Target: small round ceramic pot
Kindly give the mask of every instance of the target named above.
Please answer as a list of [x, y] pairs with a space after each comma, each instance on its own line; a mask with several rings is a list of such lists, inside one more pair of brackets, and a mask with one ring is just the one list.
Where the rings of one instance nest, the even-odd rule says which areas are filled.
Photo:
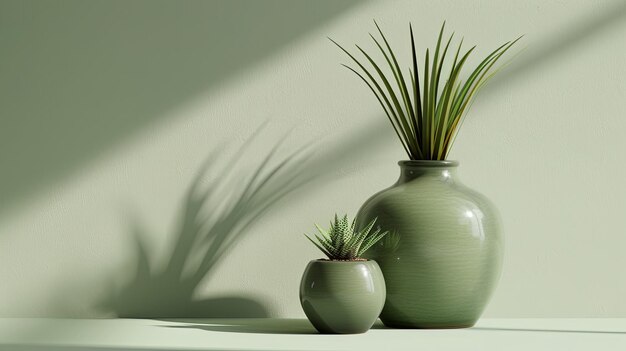
[[385, 303], [386, 291], [385, 282], [381, 271], [377, 263], [373, 260], [349, 261], [313, 260], [307, 265], [300, 284], [300, 299], [302, 307], [306, 315], [315, 328], [321, 333], [346, 334], [354, 334], [363, 333], [370, 329], [379, 316]]

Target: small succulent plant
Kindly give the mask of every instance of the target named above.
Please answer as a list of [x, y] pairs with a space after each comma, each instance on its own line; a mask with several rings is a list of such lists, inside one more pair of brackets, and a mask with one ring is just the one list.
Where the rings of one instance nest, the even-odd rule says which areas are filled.
[[331, 260], [349, 261], [356, 260], [360, 260], [362, 255], [372, 246], [384, 237], [388, 232], [383, 232], [378, 228], [372, 231], [374, 225], [377, 219], [374, 219], [365, 227], [361, 231], [355, 232], [355, 221], [349, 222], [347, 214], [341, 219], [335, 214], [334, 222], [331, 221], [329, 230], [325, 230], [316, 225], [320, 235], [314, 234], [315, 240], [305, 234], [306, 237], [314, 244]]

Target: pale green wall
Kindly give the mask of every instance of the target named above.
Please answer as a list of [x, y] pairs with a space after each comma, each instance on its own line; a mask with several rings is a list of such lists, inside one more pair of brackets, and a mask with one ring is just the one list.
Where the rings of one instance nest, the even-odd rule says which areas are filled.
[[[137, 253], [134, 234], [139, 225], [153, 264], [168, 250], [184, 192], [206, 154], [227, 140], [231, 152], [265, 120], [270, 121], [245, 161], [258, 160], [289, 128], [294, 128], [284, 144], [290, 149], [312, 140], [328, 177], [278, 205], [253, 228], [203, 285], [196, 299], [210, 302], [215, 296], [243, 298], [273, 316], [303, 316], [296, 296], [299, 279], [307, 261], [320, 256], [301, 234], [318, 222], [324, 222], [336, 211], [354, 213], [368, 196], [393, 182], [398, 172], [395, 162], [404, 156], [380, 110], [364, 86], [338, 64], [348, 60], [325, 39], [328, 35], [343, 43], [368, 43], [367, 31], [373, 31], [372, 18], [378, 19], [403, 56], [408, 54], [407, 23], [412, 20], [420, 51], [432, 43], [442, 19], [482, 53], [520, 34], [527, 34], [519, 48], [526, 47], [507, 69], [483, 91], [464, 124], [451, 156], [461, 162], [460, 174], [466, 183], [488, 195], [501, 210], [507, 236], [504, 275], [485, 316], [499, 317], [626, 316], [626, 228], [623, 221], [626, 199], [624, 150], [626, 125], [626, 5], [621, 1], [534, 1], [236, 2], [74, 1], [39, 2], [2, 0], [0, 6], [0, 316], [108, 316], [113, 314], [101, 301], [131, 275]], [[155, 282], [153, 292], [173, 291], [173, 281]]]

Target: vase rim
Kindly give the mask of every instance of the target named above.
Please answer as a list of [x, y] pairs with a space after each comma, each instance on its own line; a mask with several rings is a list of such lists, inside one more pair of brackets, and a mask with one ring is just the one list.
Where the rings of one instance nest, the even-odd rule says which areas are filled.
[[314, 262], [333, 263], [340, 263], [338, 264], [347, 263], [363, 263], [370, 262], [374, 261], [370, 259], [356, 260], [332, 260], [324, 258], [319, 258], [321, 259], [315, 259], [311, 261]]
[[402, 160], [397, 163], [402, 167], [457, 167], [459, 164], [459, 162], [455, 160]]

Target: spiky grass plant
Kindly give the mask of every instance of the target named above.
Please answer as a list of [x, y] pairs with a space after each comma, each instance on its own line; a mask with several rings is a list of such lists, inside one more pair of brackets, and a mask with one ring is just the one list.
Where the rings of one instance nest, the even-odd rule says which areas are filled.
[[461, 78], [461, 71], [467, 59], [477, 46], [473, 46], [461, 55], [463, 39], [459, 43], [448, 75], [442, 87], [441, 82], [444, 64], [450, 64], [446, 61], [448, 52], [454, 33], [449, 38], [441, 51], [445, 25], [445, 21], [442, 25], [432, 59], [428, 48], [425, 53], [423, 80], [420, 80], [413, 30], [409, 23], [412, 54], [412, 68], [408, 70], [410, 82], [404, 76], [393, 50], [378, 24], [374, 21], [383, 43], [371, 34], [370, 36], [382, 54], [391, 72], [385, 73], [370, 55], [358, 45], [355, 46], [364, 56], [368, 63], [364, 64], [347, 50], [333, 40], [328, 38], [348, 55], [357, 65], [360, 71], [347, 65], [343, 65], [360, 77], [375, 95], [392, 125], [410, 159], [415, 160], [445, 160], [453, 143], [463, 118], [476, 94], [498, 70], [492, 70], [494, 65], [510, 47], [514, 45], [521, 37], [502, 45], [488, 55], [473, 71], [464, 82]]
[[377, 218], [374, 219], [365, 227], [361, 231], [355, 232], [355, 221], [349, 222], [347, 215], [340, 219], [335, 213], [334, 223], [331, 221], [329, 230], [325, 230], [316, 225], [320, 235], [314, 235], [317, 242], [305, 234], [306, 237], [314, 244], [331, 260], [337, 260], [346, 261], [359, 260], [362, 255], [372, 246], [384, 237], [387, 233], [378, 228], [373, 231], [372, 230]]

